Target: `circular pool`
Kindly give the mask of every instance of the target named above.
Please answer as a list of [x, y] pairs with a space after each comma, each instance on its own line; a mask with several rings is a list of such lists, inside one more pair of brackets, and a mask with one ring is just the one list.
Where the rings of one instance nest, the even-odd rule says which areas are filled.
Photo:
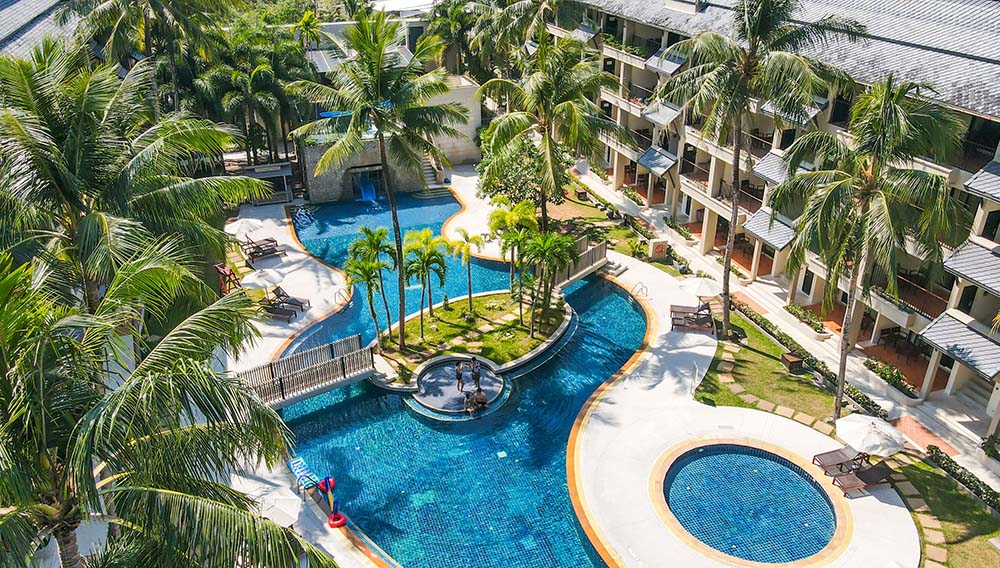
[[830, 498], [814, 477], [790, 460], [765, 450], [745, 445], [727, 443], [704, 445], [688, 450], [673, 460], [666, 472], [662, 491], [669, 511], [687, 533], [702, 543], [729, 556], [756, 563], [787, 563], [805, 559], [822, 551], [832, 540], [837, 528], [837, 516]]

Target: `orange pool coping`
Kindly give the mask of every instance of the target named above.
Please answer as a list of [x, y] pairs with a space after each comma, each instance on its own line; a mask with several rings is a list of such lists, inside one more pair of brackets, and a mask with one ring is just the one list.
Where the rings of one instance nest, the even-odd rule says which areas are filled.
[[[782, 447], [757, 440], [744, 438], [698, 438], [685, 441], [668, 449], [657, 459], [649, 479], [649, 496], [658, 515], [677, 538], [682, 542], [710, 559], [729, 565], [751, 568], [785, 567], [790, 568], [809, 568], [827, 565], [844, 553], [850, 542], [850, 537], [853, 533], [853, 519], [845, 496], [830, 483], [824, 483], [826, 476], [820, 468]], [[767, 563], [751, 561], [729, 555], [703, 543], [686, 530], [669, 509], [664, 492], [665, 477], [671, 465], [680, 457], [693, 449], [718, 444], [740, 445], [758, 449], [777, 455], [793, 463], [814, 479], [827, 496], [833, 506], [836, 522], [835, 532], [829, 543], [820, 551], [806, 558], [786, 563]]]

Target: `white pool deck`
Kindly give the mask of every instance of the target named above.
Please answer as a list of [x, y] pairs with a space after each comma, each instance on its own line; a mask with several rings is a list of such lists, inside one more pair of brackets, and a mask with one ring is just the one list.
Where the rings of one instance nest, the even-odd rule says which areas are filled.
[[[590, 523], [625, 566], [643, 567], [664, 566], [723, 566], [680, 541], [658, 517], [648, 493], [653, 464], [666, 449], [691, 438], [745, 437], [780, 446], [808, 460], [813, 454], [837, 447], [837, 441], [801, 424], [757, 410], [708, 407], [694, 401], [691, 395], [711, 363], [717, 343], [708, 335], [670, 331], [669, 307], [671, 302], [690, 304], [696, 301], [676, 288], [679, 281], [654, 267], [615, 253], [608, 253], [630, 268], [618, 280], [628, 290], [640, 282], [645, 285], [656, 320], [648, 347], [628, 373], [604, 391], [576, 439], [578, 464], [570, 484], [583, 499]], [[300, 246], [287, 223], [283, 206], [243, 206], [240, 216], [260, 219], [265, 227], [250, 235], [255, 238], [274, 237], [289, 250], [286, 257], [259, 261], [256, 266], [274, 268], [286, 277], [281, 285], [288, 293], [312, 299], [312, 307], [290, 324], [274, 320], [260, 323], [261, 338], [238, 359], [227, 362], [231, 370], [243, 369], [272, 360], [297, 333], [336, 309], [343, 297], [344, 281], [342, 274], [308, 255]], [[910, 516], [898, 495], [886, 486], [849, 501], [855, 529], [847, 549], [828, 566], [920, 566], [920, 541]], [[344, 567], [377, 565], [340, 530], [326, 528], [323, 514], [311, 502], [304, 505], [293, 527], [332, 556]], [[463, 204], [463, 211], [445, 224], [445, 235], [452, 239], [458, 226], [483, 232], [490, 206], [475, 196], [475, 172], [471, 167], [458, 169], [452, 174], [453, 190]], [[296, 496], [290, 474], [283, 465], [270, 469], [253, 467], [250, 475], [233, 477], [233, 486], [254, 496]], [[495, 241], [482, 250], [483, 256], [500, 256]]]

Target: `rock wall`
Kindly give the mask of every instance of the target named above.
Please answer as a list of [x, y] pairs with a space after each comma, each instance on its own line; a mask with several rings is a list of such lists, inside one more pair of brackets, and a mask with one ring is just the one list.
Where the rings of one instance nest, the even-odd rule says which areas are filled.
[[[351, 170], [379, 165], [379, 154], [377, 144], [373, 139], [365, 145], [364, 151], [350, 158], [341, 164], [328, 170], [319, 176], [315, 175], [315, 166], [325, 151], [329, 148], [329, 144], [313, 145], [304, 144], [301, 154], [310, 201], [314, 203], [319, 203], [354, 199], [351, 183]], [[387, 175], [395, 191], [415, 191], [423, 188], [424, 184], [422, 172], [406, 170], [394, 164], [390, 156]]]

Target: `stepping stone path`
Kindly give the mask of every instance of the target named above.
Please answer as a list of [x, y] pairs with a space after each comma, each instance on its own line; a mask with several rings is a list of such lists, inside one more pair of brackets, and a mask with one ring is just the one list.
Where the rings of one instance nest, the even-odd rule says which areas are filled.
[[723, 348], [724, 352], [731, 353], [738, 353], [741, 349], [741, 347], [733, 343], [724, 343]]
[[736, 383], [731, 383], [727, 385], [730, 390], [734, 393], [737, 394], [741, 393], [745, 391], [745, 389], [743, 386]]
[[808, 426], [812, 424], [816, 419], [810, 415], [805, 413], [799, 412], [794, 415], [793, 419], [803, 424]]
[[917, 496], [920, 494], [910, 481], [903, 481], [896, 484], [896, 488], [902, 495], [907, 496]]
[[720, 383], [734, 383], [735, 379], [731, 373], [722, 373], [718, 375], [718, 379]]
[[494, 330], [495, 329], [492, 325], [488, 324], [484, 324], [484, 325], [478, 328], [478, 331], [482, 333], [487, 333]]
[[776, 405], [768, 401], [762, 399], [757, 402], [757, 406], [762, 410], [769, 412], [774, 411]]
[[790, 418], [794, 415], [795, 411], [791, 408], [783, 406], [776, 406], [775, 413], [783, 417]]
[[818, 421], [813, 424], [813, 428], [822, 433], [829, 436], [833, 433], [834, 427], [831, 425], [822, 421]]
[[727, 362], [735, 363], [736, 360], [734, 354], [730, 352], [724, 352], [721, 356], [722, 361]]
[[735, 366], [733, 362], [729, 361], [723, 361], [718, 364], [717, 370], [722, 373], [730, 373], [734, 370]]
[[511, 313], [505, 315], [500, 318], [501, 321], [509, 323], [514, 321], [518, 319], [518, 315], [516, 314]]
[[454, 337], [454, 338], [450, 340], [450, 344], [454, 346], [459, 346], [465, 343], [466, 342], [464, 338], [462, 337]]
[[740, 394], [739, 397], [740, 399], [749, 404], [753, 404], [760, 400], [755, 396], [751, 394], [746, 393], [744, 394]]

